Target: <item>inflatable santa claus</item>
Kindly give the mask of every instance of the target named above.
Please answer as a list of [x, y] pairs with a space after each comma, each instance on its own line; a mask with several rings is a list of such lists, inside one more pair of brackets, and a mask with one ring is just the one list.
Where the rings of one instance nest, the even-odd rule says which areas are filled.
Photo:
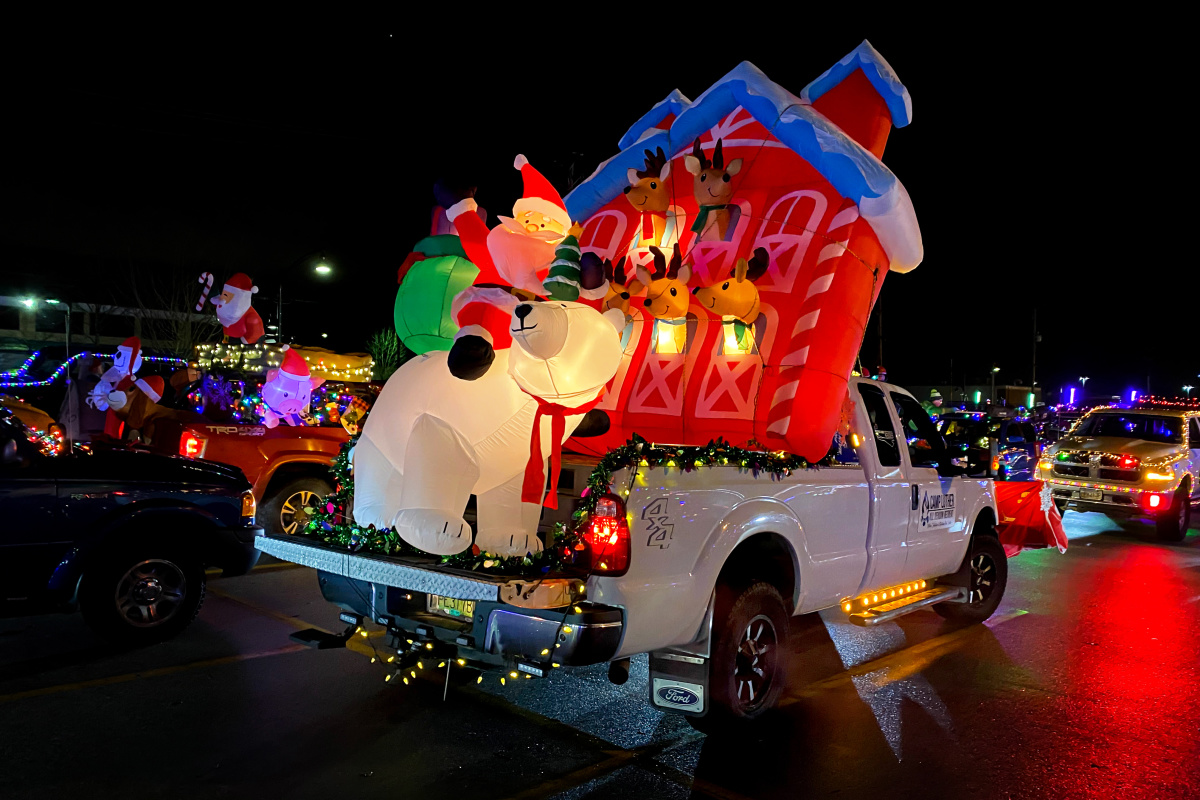
[[261, 392], [264, 424], [269, 428], [276, 428], [281, 420], [293, 426], [306, 424], [301, 416], [310, 404], [312, 390], [323, 383], [323, 379], [311, 378], [308, 363], [294, 350], [284, 345], [284, 355], [280, 367], [269, 371]]
[[245, 273], [237, 273], [227, 280], [220, 295], [210, 300], [216, 307], [216, 315], [223, 328], [224, 335], [231, 339], [237, 339], [246, 344], [256, 344], [264, 335], [264, 327], [260, 315], [251, 306], [252, 295], [258, 291], [258, 287], [253, 285], [251, 280]]
[[509, 323], [517, 303], [539, 296], [571, 301], [604, 296], [604, 289], [584, 289], [580, 282], [580, 249], [576, 239], [583, 229], [573, 226], [562, 198], [546, 178], [520, 154], [513, 162], [523, 177], [523, 196], [514, 203], [513, 217], [500, 216], [501, 225], [489, 230], [478, 214], [475, 200], [469, 197], [447, 208], [446, 216], [457, 230], [466, 256], [480, 271], [473, 284], [454, 299], [452, 312], [459, 329], [448, 359], [448, 367], [454, 376], [471, 381], [482, 376], [492, 364], [496, 350], [507, 349], [512, 344]]

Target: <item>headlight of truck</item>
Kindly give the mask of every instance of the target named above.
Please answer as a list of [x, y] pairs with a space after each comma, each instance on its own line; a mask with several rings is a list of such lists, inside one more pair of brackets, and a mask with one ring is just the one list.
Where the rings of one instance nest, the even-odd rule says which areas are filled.
[[1175, 471], [1170, 465], [1165, 467], [1160, 467], [1154, 470], [1147, 472], [1145, 476], [1146, 480], [1153, 481], [1171, 481], [1175, 479]]
[[248, 524], [252, 523], [256, 512], [256, 501], [252, 491], [244, 491], [241, 496], [241, 515], [244, 521]]

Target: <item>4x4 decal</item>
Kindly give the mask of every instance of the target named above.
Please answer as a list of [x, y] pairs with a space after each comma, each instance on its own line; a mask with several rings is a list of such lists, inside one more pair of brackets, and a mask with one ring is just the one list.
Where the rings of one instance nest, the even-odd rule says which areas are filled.
[[670, 545], [673, 535], [673, 523], [669, 522], [668, 507], [668, 501], [666, 497], [662, 497], [651, 500], [643, 510], [641, 519], [647, 523], [646, 531], [648, 535], [647, 547], [657, 546], [661, 549], [667, 549]]

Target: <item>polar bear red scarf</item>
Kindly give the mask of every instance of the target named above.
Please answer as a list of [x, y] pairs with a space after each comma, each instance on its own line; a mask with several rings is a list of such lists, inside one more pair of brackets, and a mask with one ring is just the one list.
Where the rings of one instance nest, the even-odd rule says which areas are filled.
[[530, 453], [523, 479], [521, 501], [531, 503], [543, 503], [542, 492], [546, 485], [546, 477], [543, 471], [543, 461], [541, 453], [540, 421], [545, 414], [551, 417], [552, 438], [550, 457], [550, 484], [544, 500], [545, 507], [558, 510], [557, 491], [558, 478], [561, 467], [562, 443], [565, 432], [565, 415], [585, 414], [595, 408], [604, 394], [603, 389], [593, 401], [574, 407], [568, 407], [552, 403], [521, 389], [538, 403], [534, 419], [530, 447]]

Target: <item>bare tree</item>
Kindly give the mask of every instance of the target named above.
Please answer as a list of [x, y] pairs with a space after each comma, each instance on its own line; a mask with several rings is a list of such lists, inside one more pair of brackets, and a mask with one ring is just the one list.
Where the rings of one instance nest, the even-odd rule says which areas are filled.
[[221, 327], [213, 312], [201, 313], [194, 310], [203, 288], [197, 281], [199, 273], [192, 275], [179, 270], [161, 270], [156, 272], [140, 271], [131, 277], [132, 295], [141, 323], [142, 337], [148, 345], [169, 353], [173, 356], [190, 360], [195, 357], [196, 345], [216, 341], [221, 337]]
[[399, 337], [393, 329], [385, 328], [374, 333], [368, 341], [367, 348], [371, 354], [374, 361], [372, 376], [374, 380], [385, 381], [407, 359], [409, 354], [401, 342]]

